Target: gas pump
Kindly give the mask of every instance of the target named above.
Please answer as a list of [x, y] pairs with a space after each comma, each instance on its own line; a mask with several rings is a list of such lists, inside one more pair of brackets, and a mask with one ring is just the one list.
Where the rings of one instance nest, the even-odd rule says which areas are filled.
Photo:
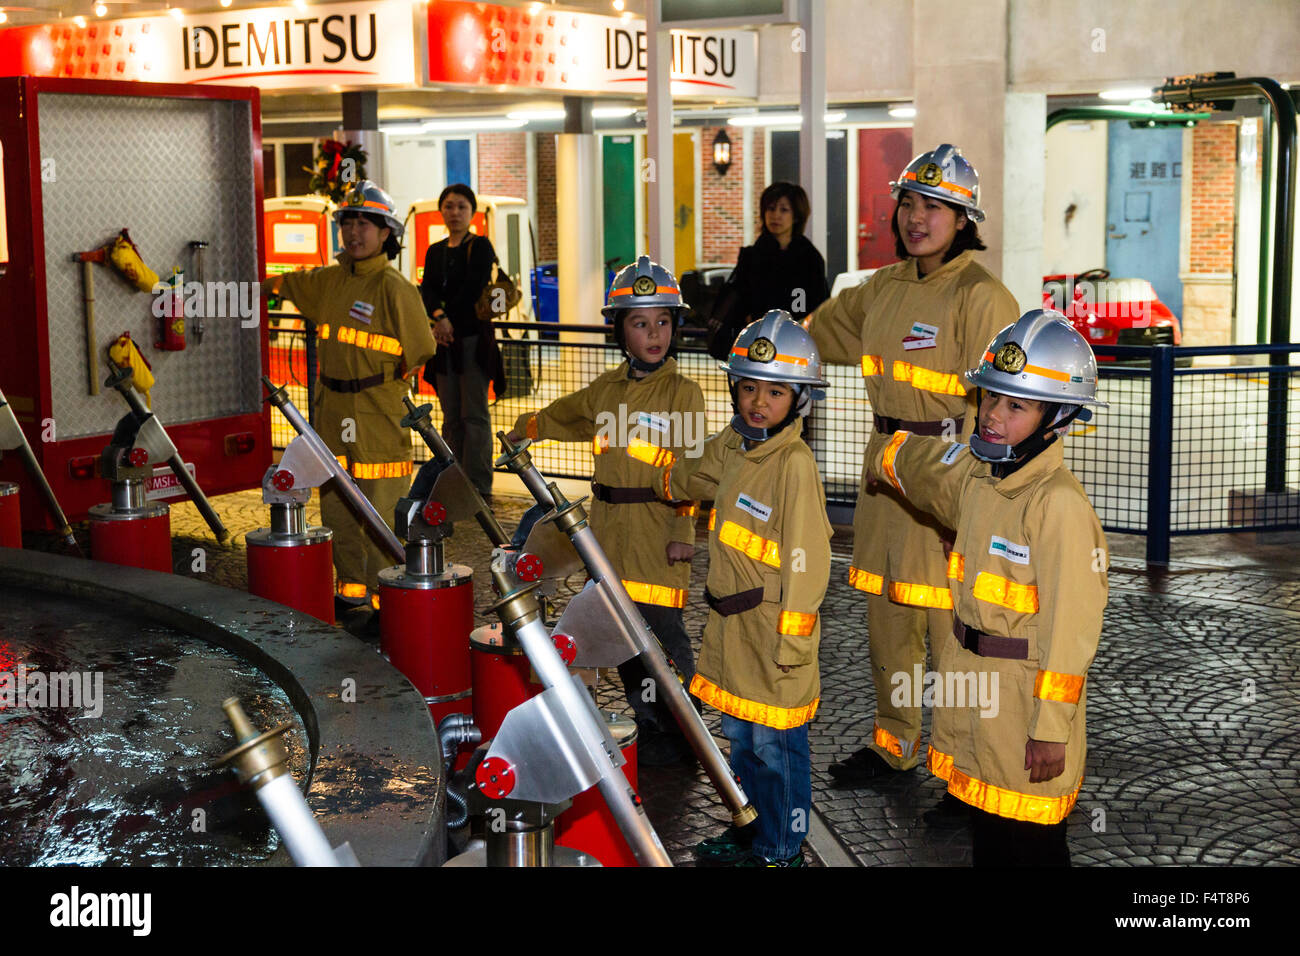
[[[337, 227], [331, 218], [336, 206], [331, 200], [316, 196], [294, 196], [265, 199], [263, 213], [266, 255], [266, 273], [268, 277], [332, 264], [340, 246]], [[284, 319], [297, 319], [301, 314], [292, 302], [281, 300], [277, 297], [267, 303], [272, 329], [277, 328]], [[277, 336], [273, 330], [270, 343], [276, 344]]]

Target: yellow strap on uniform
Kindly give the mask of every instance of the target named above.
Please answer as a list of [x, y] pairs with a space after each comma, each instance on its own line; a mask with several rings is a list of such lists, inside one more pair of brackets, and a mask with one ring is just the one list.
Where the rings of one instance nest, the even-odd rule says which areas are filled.
[[751, 558], [775, 568], [780, 568], [779, 547], [777, 542], [771, 541], [749, 531], [726, 519], [719, 532], [719, 541], [745, 554]]
[[608, 435], [598, 435], [593, 438], [592, 447], [592, 451], [593, 455], [599, 455], [605, 453], [609, 447], [609, 439]]
[[685, 604], [687, 595], [685, 590], [635, 581], [622, 580], [622, 584], [633, 601], [637, 603], [674, 608], [683, 608]]
[[628, 456], [657, 468], [671, 467], [675, 460], [675, 456], [670, 451], [652, 443], [636, 438], [630, 438], [627, 449]]
[[859, 590], [878, 595], [883, 594], [883, 576], [850, 566], [849, 572], [849, 582], [851, 586]]
[[341, 596], [349, 598], [366, 598], [368, 591], [367, 585], [363, 583], [357, 583], [338, 581], [336, 585], [336, 593]]
[[785, 636], [811, 636], [818, 616], [814, 613], [810, 614], [798, 612], [782, 611], [778, 623], [778, 633]]
[[1071, 793], [1058, 797], [1048, 797], [1021, 793], [987, 783], [972, 777], [953, 767], [948, 778], [948, 792], [961, 801], [986, 812], [1013, 819], [1045, 825], [1057, 824], [1068, 816], [1077, 798], [1082, 780], [1078, 782]]
[[928, 608], [953, 609], [951, 591], [947, 588], [937, 587], [916, 583], [891, 581], [889, 587], [889, 598], [897, 603]]
[[1084, 684], [1085, 676], [1054, 672], [1040, 669], [1037, 674], [1033, 692], [1033, 696], [1043, 700], [1077, 704]]
[[920, 736], [908, 746], [908, 754], [904, 754], [902, 742], [895, 736], [876, 724], [873, 730], [873, 743], [897, 757], [905, 759], [911, 756], [919, 746]]
[[536, 414], [529, 417], [525, 427], [525, 437], [534, 441], [538, 440], [539, 428]]
[[964, 555], [954, 550], [950, 554], [947, 572], [947, 577], [953, 580], [964, 581]]
[[[667, 500], [672, 500], [671, 485], [671, 476], [672, 464], [669, 464], [663, 471], [663, 476], [662, 481], [664, 498]], [[712, 528], [712, 524], [710, 524], [710, 531]]]
[[1036, 585], [1025, 585], [1014, 583], [1003, 577], [987, 572], [979, 572], [971, 593], [975, 598], [1022, 613], [1036, 613], [1040, 607]]
[[676, 506], [676, 514], [679, 516], [691, 517], [693, 518], [697, 516], [699, 512], [698, 504], [691, 502]]
[[907, 495], [897, 475], [895, 468], [896, 457], [903, 444], [909, 436], [911, 432], [903, 431], [896, 431], [892, 436], [883, 453], [882, 466], [887, 478], [893, 487], [901, 494]]
[[387, 354], [400, 356], [403, 352], [400, 341], [392, 337], [344, 326], [332, 331], [328, 324], [323, 324], [317, 327], [317, 336], [322, 339], [330, 339], [332, 334], [336, 341], [357, 347], [379, 351]]
[[354, 477], [360, 479], [379, 479], [403, 477], [411, 474], [413, 469], [412, 461], [398, 461], [394, 462], [371, 463], [353, 462], [348, 470]]
[[807, 705], [791, 708], [784, 708], [750, 700], [729, 693], [703, 677], [697, 672], [690, 683], [690, 693], [709, 705], [734, 717], [776, 729], [789, 729], [803, 725], [813, 719], [819, 704], [819, 697]]
[[966, 391], [957, 374], [940, 373], [897, 359], [893, 364], [893, 377], [895, 381], [907, 382], [917, 389], [948, 395], [965, 396]]
[[377, 593], [370, 596], [370, 601], [371, 607], [376, 611], [380, 610], [380, 598]]
[[866, 377], [883, 374], [884, 364], [881, 356], [871, 355], [863, 355], [861, 359], [862, 376]]
[[949, 780], [953, 767], [954, 760], [952, 756], [939, 751], [932, 746], [928, 747], [927, 764], [928, 768], [933, 775], [945, 781]]
[[716, 508], [712, 508], [709, 513], [708, 520], [708, 530], [713, 531], [715, 527], [717, 511]]

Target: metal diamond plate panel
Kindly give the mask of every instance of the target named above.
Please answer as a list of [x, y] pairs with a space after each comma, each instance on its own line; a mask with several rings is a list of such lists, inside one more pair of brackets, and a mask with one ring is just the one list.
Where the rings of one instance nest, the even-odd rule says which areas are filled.
[[[38, 101], [53, 410], [60, 440], [109, 432], [127, 408], [113, 389], [89, 396], [85, 368], [85, 326], [81, 267], [71, 255], [104, 246], [125, 226], [149, 267], [165, 280], [178, 265], [193, 279], [189, 242], [207, 240], [204, 268], [206, 282], [257, 282], [255, 195], [250, 110], [248, 103], [166, 98], [45, 94]], [[106, 347], [127, 330], [153, 368], [157, 381], [152, 393], [152, 407], [166, 425], [259, 410], [259, 329], [241, 327], [239, 316], [208, 317], [202, 345], [195, 345], [192, 320], [187, 320], [187, 348], [170, 353], [154, 347], [160, 320], [153, 315], [151, 295], [137, 290], [107, 264], [94, 266], [95, 324], [102, 379], [107, 362]]]

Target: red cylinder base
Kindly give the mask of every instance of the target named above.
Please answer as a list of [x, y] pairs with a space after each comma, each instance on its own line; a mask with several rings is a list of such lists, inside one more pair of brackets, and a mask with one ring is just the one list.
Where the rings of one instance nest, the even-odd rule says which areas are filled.
[[476, 628], [470, 637], [474, 724], [480, 729], [484, 741], [494, 738], [509, 711], [542, 691], [544, 687], [534, 679], [530, 662], [520, 646], [503, 638], [502, 625], [498, 623]]
[[94, 510], [108, 506], [95, 506], [90, 515], [91, 556], [93, 560], [169, 573], [173, 572], [170, 531], [170, 519], [168, 510], [157, 516], [145, 516], [129, 519], [108, 519], [96, 514]]
[[304, 543], [287, 546], [281, 543], [272, 545], [256, 538], [256, 532], [247, 536], [247, 565], [248, 589], [250, 593], [298, 610], [331, 625], [335, 623], [332, 553], [332, 542], [328, 538], [314, 542], [304, 539]]
[[[640, 866], [636, 858], [623, 835], [598, 788], [594, 786], [573, 798], [571, 807], [560, 815], [555, 822], [555, 843], [593, 856], [604, 866]], [[636, 725], [631, 719], [601, 712], [626, 761], [622, 769], [633, 789], [637, 788]]]
[[0, 547], [22, 548], [22, 539], [19, 485], [8, 482], [0, 482]]
[[[426, 699], [435, 723], [452, 713], [470, 713], [471, 681], [468, 637], [473, 628], [473, 595], [472, 568], [453, 564], [441, 577], [430, 579], [409, 575], [399, 566], [380, 573], [381, 649], [391, 663], [409, 679]], [[431, 580], [437, 583], [433, 587], [421, 586]]]

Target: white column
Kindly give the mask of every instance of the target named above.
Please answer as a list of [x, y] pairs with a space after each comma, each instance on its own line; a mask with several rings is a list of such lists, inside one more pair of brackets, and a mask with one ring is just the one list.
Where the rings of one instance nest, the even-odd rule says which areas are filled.
[[672, 48], [670, 32], [659, 28], [657, 2], [650, 2], [646, 10], [647, 52], [647, 157], [639, 174], [648, 179], [648, 207], [646, 211], [650, 257], [674, 273], [673, 183], [673, 135], [671, 77]]
[[[599, 162], [598, 137], [589, 133], [566, 133], [557, 135], [557, 215], [558, 291], [559, 321], [563, 324], [597, 324], [603, 321], [600, 310], [603, 303], [604, 285], [602, 257], [601, 204], [592, 193], [592, 184], [598, 182]], [[590, 340], [594, 337], [564, 335], [563, 340], [570, 341]]]
[[800, 27], [804, 30], [804, 48], [800, 56], [800, 97], [802, 120], [800, 139], [800, 179], [811, 204], [811, 214], [803, 233], [825, 255], [827, 245], [826, 216], [826, 138], [825, 123], [826, 101], [825, 35], [826, 15], [823, 0], [799, 0]]
[[[1005, 122], [1003, 130], [1003, 202], [1001, 212], [1003, 235], [1001, 279], [1019, 303], [1021, 313], [1041, 306], [1043, 266], [1045, 253], [1044, 217], [1046, 178], [1046, 96], [1039, 93], [1007, 93], [1005, 97]], [[992, 215], [996, 213], [986, 207], [986, 212]]]

